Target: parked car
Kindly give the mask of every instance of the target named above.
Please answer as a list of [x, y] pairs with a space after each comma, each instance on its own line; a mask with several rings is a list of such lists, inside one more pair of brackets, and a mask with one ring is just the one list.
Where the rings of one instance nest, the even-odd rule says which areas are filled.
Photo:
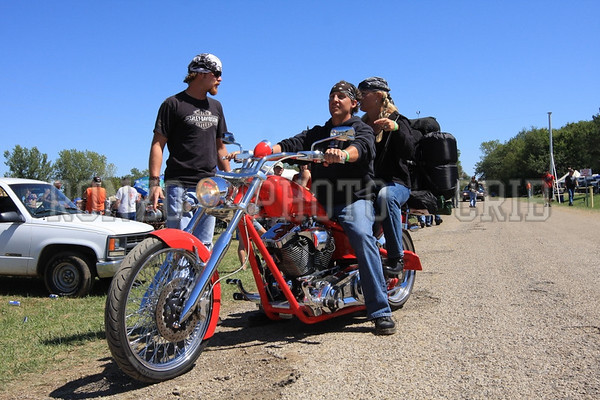
[[152, 226], [144, 223], [100, 215], [87, 214], [80, 211], [70, 199], [52, 185], [43, 181], [12, 178], [0, 178], [0, 275], [11, 276], [29, 276], [43, 278], [47, 289], [50, 293], [65, 296], [82, 297], [89, 293], [96, 278], [112, 278], [126, 254], [141, 241], [153, 230]]
[[576, 189], [577, 192], [588, 192], [590, 187], [592, 187], [593, 193], [597, 194], [600, 193], [600, 180], [598, 175], [593, 176], [581, 177], [577, 178], [578, 186]]
[[[484, 188], [483, 185], [479, 184], [478, 189], [477, 196], [477, 200], [484, 201], [486, 193]], [[469, 189], [469, 185], [466, 185], [462, 192], [462, 202], [466, 202], [470, 200]]]

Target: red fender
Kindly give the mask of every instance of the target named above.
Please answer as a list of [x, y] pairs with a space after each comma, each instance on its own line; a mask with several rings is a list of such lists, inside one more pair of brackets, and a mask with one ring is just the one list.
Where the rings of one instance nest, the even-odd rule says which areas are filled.
[[419, 256], [413, 252], [405, 250], [404, 253], [403, 257], [404, 261], [404, 269], [408, 270], [412, 270], [421, 271], [422, 267]]
[[[404, 268], [406, 270], [410, 270], [421, 271], [422, 267], [419, 256], [415, 253], [411, 251], [405, 250], [403, 251]], [[379, 250], [381, 255], [385, 258], [387, 258], [387, 250], [380, 248]]]
[[166, 228], [164, 229], [156, 230], [150, 233], [151, 235], [155, 236], [172, 248], [179, 248], [187, 250], [193, 253], [197, 251], [198, 255], [203, 262], [205, 262], [210, 258], [210, 253], [204, 244], [198, 239], [192, 235], [179, 229]]
[[[150, 234], [158, 238], [171, 248], [184, 249], [193, 253], [197, 252], [199, 257], [202, 262], [207, 262], [210, 257], [210, 252], [202, 242], [194, 236], [179, 229], [166, 228], [151, 232]], [[213, 310], [206, 333], [203, 339], [206, 340], [213, 336], [218, 322], [221, 303], [221, 291], [220, 282], [213, 287]], [[212, 278], [213, 283], [217, 281], [219, 277], [216, 271]]]

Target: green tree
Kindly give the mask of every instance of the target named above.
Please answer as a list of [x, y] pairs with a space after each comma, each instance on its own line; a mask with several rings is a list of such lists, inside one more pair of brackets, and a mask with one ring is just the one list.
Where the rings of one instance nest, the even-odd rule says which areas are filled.
[[8, 176], [12, 177], [34, 179], [48, 181], [51, 179], [53, 170], [51, 162], [49, 161], [46, 153], [41, 153], [35, 145], [32, 149], [28, 149], [17, 144], [11, 152], [7, 150], [3, 153], [7, 161], [5, 163], [9, 168]]
[[140, 170], [136, 168], [132, 168], [129, 175], [131, 178], [132, 182], [142, 177], [148, 176], [149, 175], [149, 171], [148, 169]]
[[497, 140], [494, 140], [481, 143], [480, 149], [483, 154], [480, 161], [475, 164], [475, 174], [480, 176], [484, 179], [496, 179], [500, 173], [501, 167], [501, 156], [500, 152], [502, 147], [501, 143]]
[[557, 134], [553, 136], [554, 155], [557, 171], [565, 171], [569, 166], [577, 169], [590, 168], [596, 173], [600, 172], [600, 132], [599, 125], [594, 121], [581, 121], [577, 123], [570, 123], [558, 130]]
[[[521, 180], [524, 186], [526, 180], [536, 179], [550, 167], [550, 142], [548, 129], [531, 128], [530, 130], [523, 130], [504, 144], [496, 140], [482, 143], [480, 148], [483, 154], [480, 161], [476, 165], [476, 174], [480, 174], [483, 178], [503, 182], [507, 188], [511, 181]], [[600, 116], [593, 116], [592, 121], [582, 121], [575, 123], [570, 123], [559, 129], [553, 131], [553, 143], [554, 163], [559, 177], [566, 173], [568, 166], [578, 169], [585, 168], [591, 168], [593, 172], [600, 173]]]
[[[94, 176], [98, 176], [108, 182], [107, 178], [114, 176], [115, 166], [112, 164], [107, 164], [107, 157], [92, 151], [81, 151], [74, 149], [70, 150], [62, 150], [59, 154], [59, 159], [55, 162], [54, 167], [56, 177], [62, 180], [66, 186], [65, 190], [66, 194], [72, 198], [80, 196], [85, 188], [89, 186], [91, 180]], [[107, 189], [108, 194], [114, 194], [114, 188], [112, 184]]]

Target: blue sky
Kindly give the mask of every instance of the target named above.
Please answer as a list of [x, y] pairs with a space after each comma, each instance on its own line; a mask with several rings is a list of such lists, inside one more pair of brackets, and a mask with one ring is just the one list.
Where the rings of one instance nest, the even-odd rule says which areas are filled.
[[597, 0], [564, 2], [556, 0], [500, 1], [282, 1], [39, 1], [1, 1], [0, 5], [0, 157], [0, 175], [8, 172], [3, 153], [17, 145], [38, 149], [54, 161], [62, 149], [92, 150], [104, 155], [117, 167], [117, 176], [128, 174], [131, 168], [146, 169], [150, 142], [158, 107], [165, 98], [184, 89], [187, 64], [198, 53], [211, 52], [223, 61], [223, 81], [216, 98], [222, 102], [229, 130], [249, 149], [261, 139], [280, 140], [328, 119], [327, 97], [332, 84], [342, 79], [356, 84], [370, 75], [387, 78], [396, 105], [408, 118], [435, 116], [443, 130], [456, 136], [464, 170], [471, 175], [481, 156], [480, 143], [491, 140], [506, 141], [524, 129], [548, 127], [548, 114], [551, 110], [554, 130], [568, 123], [589, 119], [599, 112], [600, 4]]

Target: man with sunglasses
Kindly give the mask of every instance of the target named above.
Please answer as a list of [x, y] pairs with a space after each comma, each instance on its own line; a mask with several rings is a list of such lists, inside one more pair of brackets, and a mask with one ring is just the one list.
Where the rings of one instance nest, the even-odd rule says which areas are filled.
[[[184, 229], [188, 224], [193, 214], [184, 207], [187, 198], [195, 198], [195, 186], [200, 179], [214, 175], [216, 168], [226, 171], [230, 170], [229, 161], [222, 158], [227, 154], [227, 149], [221, 139], [227, 128], [221, 103], [207, 95], [215, 96], [221, 83], [222, 63], [216, 56], [206, 53], [195, 56], [188, 66], [188, 73], [184, 80], [188, 85], [187, 89], [166, 99], [162, 104], [158, 112], [150, 151], [149, 164], [150, 181], [149, 200], [155, 210], [159, 199], [165, 198], [160, 185], [160, 171], [163, 159], [163, 153], [165, 144], [169, 151], [164, 177], [166, 189], [166, 226], [170, 228]], [[215, 217], [205, 215], [194, 233], [204, 244], [211, 245], [214, 231]]]

